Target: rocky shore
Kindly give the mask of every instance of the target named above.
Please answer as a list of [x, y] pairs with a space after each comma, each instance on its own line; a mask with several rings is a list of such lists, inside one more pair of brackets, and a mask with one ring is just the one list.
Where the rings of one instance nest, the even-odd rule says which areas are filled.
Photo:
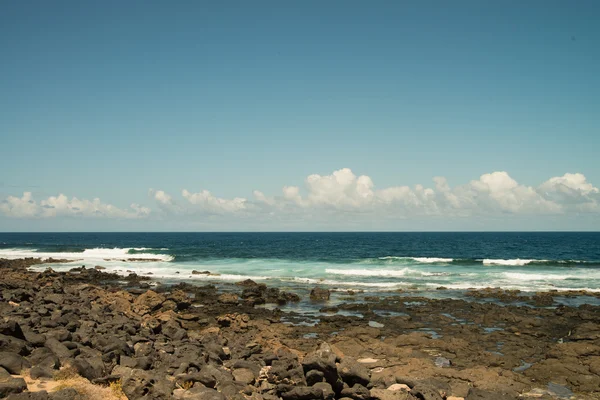
[[[43, 262], [38, 259], [0, 260], [0, 398], [19, 399], [216, 399], [289, 400], [330, 399], [381, 400], [406, 399], [482, 399], [555, 398], [600, 399], [600, 307], [589, 305], [574, 307], [556, 305], [552, 291], [525, 297], [517, 293], [493, 289], [468, 292], [473, 301], [400, 296], [373, 297], [351, 292], [335, 307], [328, 303], [328, 290], [316, 287], [310, 298], [322, 311], [317, 317], [279, 310], [284, 304], [301, 300], [299, 296], [247, 280], [228, 287], [159, 284], [134, 274], [125, 277], [92, 268], [76, 268], [66, 273], [29, 271], [28, 267]], [[499, 305], [489, 299], [498, 299], [514, 305]], [[571, 297], [589, 293], [569, 293]]]

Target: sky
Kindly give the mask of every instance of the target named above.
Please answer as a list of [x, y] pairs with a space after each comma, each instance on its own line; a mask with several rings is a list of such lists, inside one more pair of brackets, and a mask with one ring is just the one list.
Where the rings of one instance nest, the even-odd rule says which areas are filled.
[[0, 5], [0, 231], [154, 231], [583, 230], [600, 230], [600, 25], [600, 2], [594, 0], [566, 1], [544, 0], [488, 2], [476, 1], [216, 1], [22, 1]]

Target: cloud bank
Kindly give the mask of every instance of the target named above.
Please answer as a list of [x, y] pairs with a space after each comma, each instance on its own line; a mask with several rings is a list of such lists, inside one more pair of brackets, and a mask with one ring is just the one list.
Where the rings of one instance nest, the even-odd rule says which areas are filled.
[[62, 194], [37, 201], [27, 191], [20, 197], [10, 196], [0, 202], [0, 215], [16, 218], [85, 217], [90, 218], [139, 219], [154, 216], [158, 218], [184, 218], [190, 221], [207, 219], [271, 221], [311, 221], [325, 225], [329, 221], [359, 221], [362, 217], [382, 221], [393, 219], [440, 217], [444, 218], [519, 215], [537, 216], [546, 215], [561, 215], [600, 214], [600, 190], [592, 185], [582, 173], [567, 173], [562, 176], [551, 178], [536, 186], [528, 186], [519, 183], [506, 172], [500, 171], [485, 174], [470, 182], [451, 187], [445, 177], [435, 177], [430, 185], [396, 186], [378, 188], [368, 175], [357, 176], [350, 168], [344, 168], [327, 175], [310, 174], [301, 185], [285, 185], [279, 194], [269, 195], [255, 189], [251, 197], [221, 198], [206, 190], [195, 192], [184, 189], [176, 196], [161, 190], [149, 189], [149, 196], [155, 204], [155, 210], [134, 203], [125, 209], [104, 203], [98, 199], [88, 200], [68, 197]]
[[131, 204], [130, 209], [122, 209], [109, 204], [103, 203], [97, 198], [90, 200], [83, 199], [81, 200], [75, 197], [69, 198], [63, 194], [56, 196], [51, 196], [38, 202], [33, 199], [31, 192], [24, 192], [22, 197], [9, 196], [4, 200], [0, 202], [0, 212], [8, 217], [21, 218], [41, 218], [64, 217], [83, 217], [102, 218], [129, 219], [146, 218], [152, 211], [147, 207], [143, 207], [138, 204]]
[[237, 197], [232, 199], [220, 198], [205, 190], [195, 193], [183, 189], [181, 202], [175, 203], [173, 197], [161, 191], [156, 191], [154, 197], [159, 205], [164, 205], [167, 197], [172, 210], [176, 203], [178, 212], [245, 216], [265, 214], [274, 215], [309, 215], [343, 214], [347, 216], [354, 214], [366, 214], [387, 217], [439, 216], [460, 217], [501, 214], [548, 215], [575, 213], [600, 213], [600, 190], [587, 181], [584, 175], [579, 173], [568, 173], [560, 177], [553, 177], [535, 187], [520, 184], [506, 172], [500, 171], [485, 174], [465, 184], [451, 187], [445, 177], [434, 177], [432, 188], [421, 185], [410, 186], [394, 186], [377, 189], [372, 179], [365, 175], [357, 176], [347, 167], [326, 175], [313, 174], [307, 177], [303, 186], [284, 186], [280, 195], [269, 196], [256, 189], [251, 199]]

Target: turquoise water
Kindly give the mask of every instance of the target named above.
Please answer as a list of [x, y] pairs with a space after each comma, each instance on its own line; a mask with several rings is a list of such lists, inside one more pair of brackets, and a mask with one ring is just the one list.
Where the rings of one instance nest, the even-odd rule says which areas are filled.
[[[391, 291], [405, 289], [434, 292], [440, 286], [457, 290], [469, 288], [497, 287], [527, 291], [580, 289], [600, 291], [600, 233], [569, 233], [53, 233], [0, 233], [0, 258], [39, 257], [65, 258], [73, 261], [63, 264], [52, 264], [53, 269], [66, 270], [83, 264], [87, 266], [101, 265], [109, 271], [127, 274], [131, 271], [167, 281], [212, 282], [233, 282], [248, 278], [283, 287], [296, 287], [322, 285], [341, 290]], [[192, 275], [193, 270], [210, 271], [213, 275]]]

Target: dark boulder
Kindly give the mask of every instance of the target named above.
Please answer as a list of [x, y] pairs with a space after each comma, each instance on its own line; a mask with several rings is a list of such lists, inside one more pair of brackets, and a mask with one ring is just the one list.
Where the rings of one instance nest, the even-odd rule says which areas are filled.
[[47, 348], [56, 356], [61, 360], [71, 359], [73, 356], [72, 352], [62, 343], [55, 338], [49, 338], [45, 343], [45, 347]]
[[54, 374], [54, 370], [50, 368], [46, 367], [39, 366], [35, 366], [30, 369], [29, 374], [32, 379], [48, 378], [48, 379], [52, 378]]
[[78, 393], [75, 389], [71, 388], [66, 388], [50, 393], [49, 395], [49, 399], [52, 400], [84, 400], [83, 396]]
[[319, 287], [316, 287], [311, 290], [310, 295], [310, 299], [313, 301], [325, 301], [329, 300], [330, 296], [330, 292], [328, 289], [324, 289]]
[[101, 358], [94, 358], [86, 359], [78, 358], [73, 361], [72, 365], [76, 370], [79, 375], [91, 381], [95, 379], [99, 378], [105, 375], [104, 366]]
[[297, 386], [286, 392], [279, 393], [283, 400], [315, 400], [324, 399], [323, 391], [318, 388], [313, 387], [301, 386]]
[[271, 368], [268, 373], [267, 376], [269, 382], [275, 384], [282, 383], [294, 385], [306, 385], [306, 382], [303, 369], [299, 362], [293, 358], [280, 358], [273, 361]]
[[10, 352], [0, 352], [0, 366], [10, 373], [10, 374], [19, 375], [23, 369], [30, 368], [32, 364], [26, 359], [22, 356], [16, 353]]
[[[418, 399], [425, 400], [443, 400], [443, 398], [440, 394], [438, 390], [428, 385], [420, 383], [417, 383], [411, 390], [411, 394]], [[488, 399], [487, 397], [484, 399]]]
[[211, 365], [204, 365], [199, 372], [178, 376], [177, 381], [181, 386], [185, 386], [189, 382], [199, 382], [203, 385], [209, 388], [214, 388], [221, 384], [235, 380], [232, 374], [225, 370], [218, 369]]
[[11, 352], [17, 353], [23, 355], [27, 355], [30, 353], [31, 349], [30, 345], [24, 340], [16, 337], [2, 334], [0, 334], [0, 351]]
[[156, 310], [160, 307], [165, 300], [164, 297], [151, 290], [150, 289], [136, 298], [133, 304], [133, 311], [140, 315], [144, 315]]
[[14, 321], [8, 321], [6, 322], [0, 322], [0, 334], [13, 337], [22, 340], [26, 340], [24, 333], [18, 323]]
[[341, 396], [356, 400], [368, 400], [371, 398], [370, 391], [364, 386], [360, 384], [356, 384], [351, 387], [346, 387], [342, 390], [340, 394]]
[[337, 370], [341, 378], [345, 382], [350, 386], [357, 384], [368, 386], [370, 379], [370, 371], [363, 365], [359, 363], [355, 360], [349, 357], [344, 357], [341, 361], [337, 366]]
[[326, 400], [333, 400], [335, 397], [335, 393], [331, 385], [325, 382], [320, 382], [313, 385], [313, 388], [320, 390], [323, 392], [323, 399]]
[[15, 378], [11, 377], [9, 373], [4, 369], [0, 367], [0, 399], [8, 396], [11, 394], [15, 394], [20, 393], [27, 389], [27, 384], [23, 378]]
[[194, 387], [187, 390], [180, 389], [173, 391], [173, 398], [177, 400], [181, 399], [182, 400], [226, 400], [226, 397], [221, 393], [213, 389], [205, 387]]
[[492, 392], [484, 390], [477, 388], [470, 388], [465, 400], [513, 400], [514, 396], [507, 394], [496, 392]]
[[[342, 389], [342, 383], [337, 366], [336, 365], [337, 357], [330, 347], [328, 343], [322, 343], [318, 350], [307, 354], [304, 358], [302, 364], [304, 370], [307, 375], [307, 382], [308, 380], [310, 371], [321, 371], [326, 382], [330, 384], [337, 393]], [[319, 383], [318, 376], [315, 372], [311, 372], [310, 377], [311, 383]]]
[[324, 381], [324, 374], [322, 371], [316, 370], [311, 370], [306, 373], [306, 378], [307, 384], [308, 386], [312, 386], [316, 384]]
[[45, 391], [31, 392], [24, 392], [17, 394], [12, 394], [8, 396], [6, 400], [48, 400], [49, 398], [48, 392], [44, 390]]

